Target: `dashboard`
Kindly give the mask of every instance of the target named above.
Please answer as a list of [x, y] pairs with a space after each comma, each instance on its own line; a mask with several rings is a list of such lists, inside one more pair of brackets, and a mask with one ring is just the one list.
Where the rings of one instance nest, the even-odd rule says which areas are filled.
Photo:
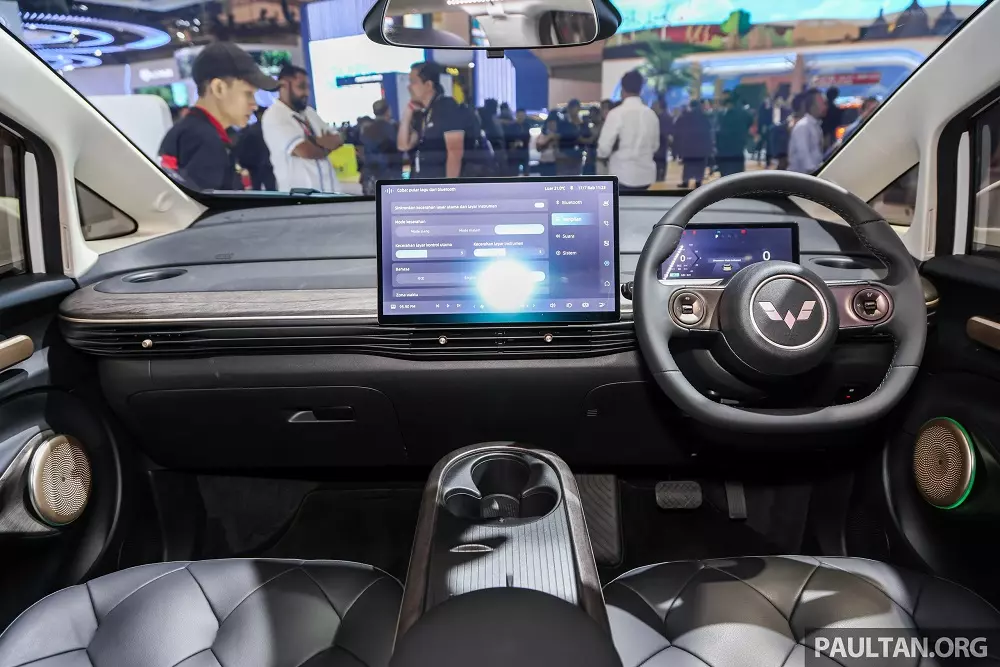
[[[510, 313], [483, 313], [493, 322], [381, 323], [379, 314], [382, 287], [391, 284], [377, 262], [385, 236], [376, 226], [378, 202], [368, 200], [248, 209], [210, 214], [187, 230], [103, 254], [77, 290], [61, 303], [59, 328], [69, 345], [98, 359], [103, 390], [113, 410], [137, 435], [144, 452], [160, 465], [214, 469], [348, 465], [432, 464], [449, 450], [476, 442], [517, 439], [561, 453], [573, 464], [686, 462], [685, 449], [702, 439], [659, 391], [653, 391], [635, 337], [630, 300], [620, 296], [615, 322], [496, 322]], [[845, 225], [812, 220], [786, 198], [726, 200], [697, 214], [692, 229], [770, 228], [783, 239], [796, 226], [800, 263], [830, 281], [879, 279], [881, 267]], [[653, 227], [679, 198], [674, 196], [621, 196], [618, 205], [616, 286], [632, 280], [638, 257]], [[859, 343], [843, 350], [824, 377], [798, 391], [820, 402], [833, 400], [842, 387], [880, 379], [892, 350]], [[776, 257], [789, 243], [768, 237], [747, 252]], [[700, 248], [699, 257], [734, 259], [730, 248]], [[429, 257], [384, 260], [422, 264], [441, 260]]]

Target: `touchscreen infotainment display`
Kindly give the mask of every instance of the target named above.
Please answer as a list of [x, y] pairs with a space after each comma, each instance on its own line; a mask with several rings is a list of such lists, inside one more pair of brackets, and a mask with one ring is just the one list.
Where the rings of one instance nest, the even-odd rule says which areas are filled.
[[379, 321], [387, 323], [519, 323], [616, 321], [619, 317], [617, 216], [618, 212], [617, 178], [611, 177], [570, 177], [557, 178], [380, 181], [377, 201], [379, 285]]
[[747, 265], [765, 261], [778, 260], [798, 263], [798, 226], [794, 223], [777, 223], [753, 225], [714, 225], [690, 224], [683, 232], [677, 248], [661, 268], [661, 279], [724, 279], [734, 274]]

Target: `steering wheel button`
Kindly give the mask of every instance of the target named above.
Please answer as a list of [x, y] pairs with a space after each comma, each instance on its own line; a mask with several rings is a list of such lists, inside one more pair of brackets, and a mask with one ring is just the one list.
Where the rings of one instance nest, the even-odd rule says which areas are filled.
[[889, 302], [887, 296], [879, 290], [872, 288], [866, 288], [858, 291], [854, 296], [852, 305], [855, 315], [862, 320], [870, 322], [875, 322], [882, 319], [887, 315], [889, 308]]
[[673, 310], [674, 318], [680, 323], [686, 326], [692, 326], [698, 324], [704, 318], [705, 310], [705, 305], [704, 300], [700, 296], [690, 292], [686, 292], [678, 295], [674, 301]]

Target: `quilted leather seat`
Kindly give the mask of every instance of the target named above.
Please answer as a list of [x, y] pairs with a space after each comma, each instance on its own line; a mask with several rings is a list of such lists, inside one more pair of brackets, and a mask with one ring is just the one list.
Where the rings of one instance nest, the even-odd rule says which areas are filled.
[[370, 566], [337, 561], [219, 560], [149, 564], [121, 571], [51, 594], [27, 610], [0, 636], [0, 667], [30, 665], [34, 667], [218, 667], [295, 666], [380, 667], [389, 664], [402, 590], [397, 580]]
[[[807, 665], [837, 667], [845, 661], [815, 656], [816, 630], [836, 628], [902, 630], [918, 634], [949, 629], [974, 632], [993, 630], [987, 637], [998, 638], [1000, 614], [979, 596], [951, 582], [864, 559], [782, 556], [670, 562], [641, 568], [622, 575], [604, 589], [615, 644], [625, 667], [774, 667]], [[990, 658], [996, 661], [999, 646], [989, 644]], [[891, 665], [917, 665], [919, 660], [895, 661]]]

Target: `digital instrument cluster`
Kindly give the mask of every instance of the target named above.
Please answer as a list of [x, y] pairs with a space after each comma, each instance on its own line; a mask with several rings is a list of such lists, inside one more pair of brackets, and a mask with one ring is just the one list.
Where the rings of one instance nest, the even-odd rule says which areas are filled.
[[714, 225], [690, 224], [683, 232], [677, 248], [661, 267], [660, 278], [666, 280], [717, 280], [727, 278], [746, 266], [754, 263], [778, 260], [799, 263], [798, 228], [795, 223], [777, 223], [772, 224], [738, 225]]

